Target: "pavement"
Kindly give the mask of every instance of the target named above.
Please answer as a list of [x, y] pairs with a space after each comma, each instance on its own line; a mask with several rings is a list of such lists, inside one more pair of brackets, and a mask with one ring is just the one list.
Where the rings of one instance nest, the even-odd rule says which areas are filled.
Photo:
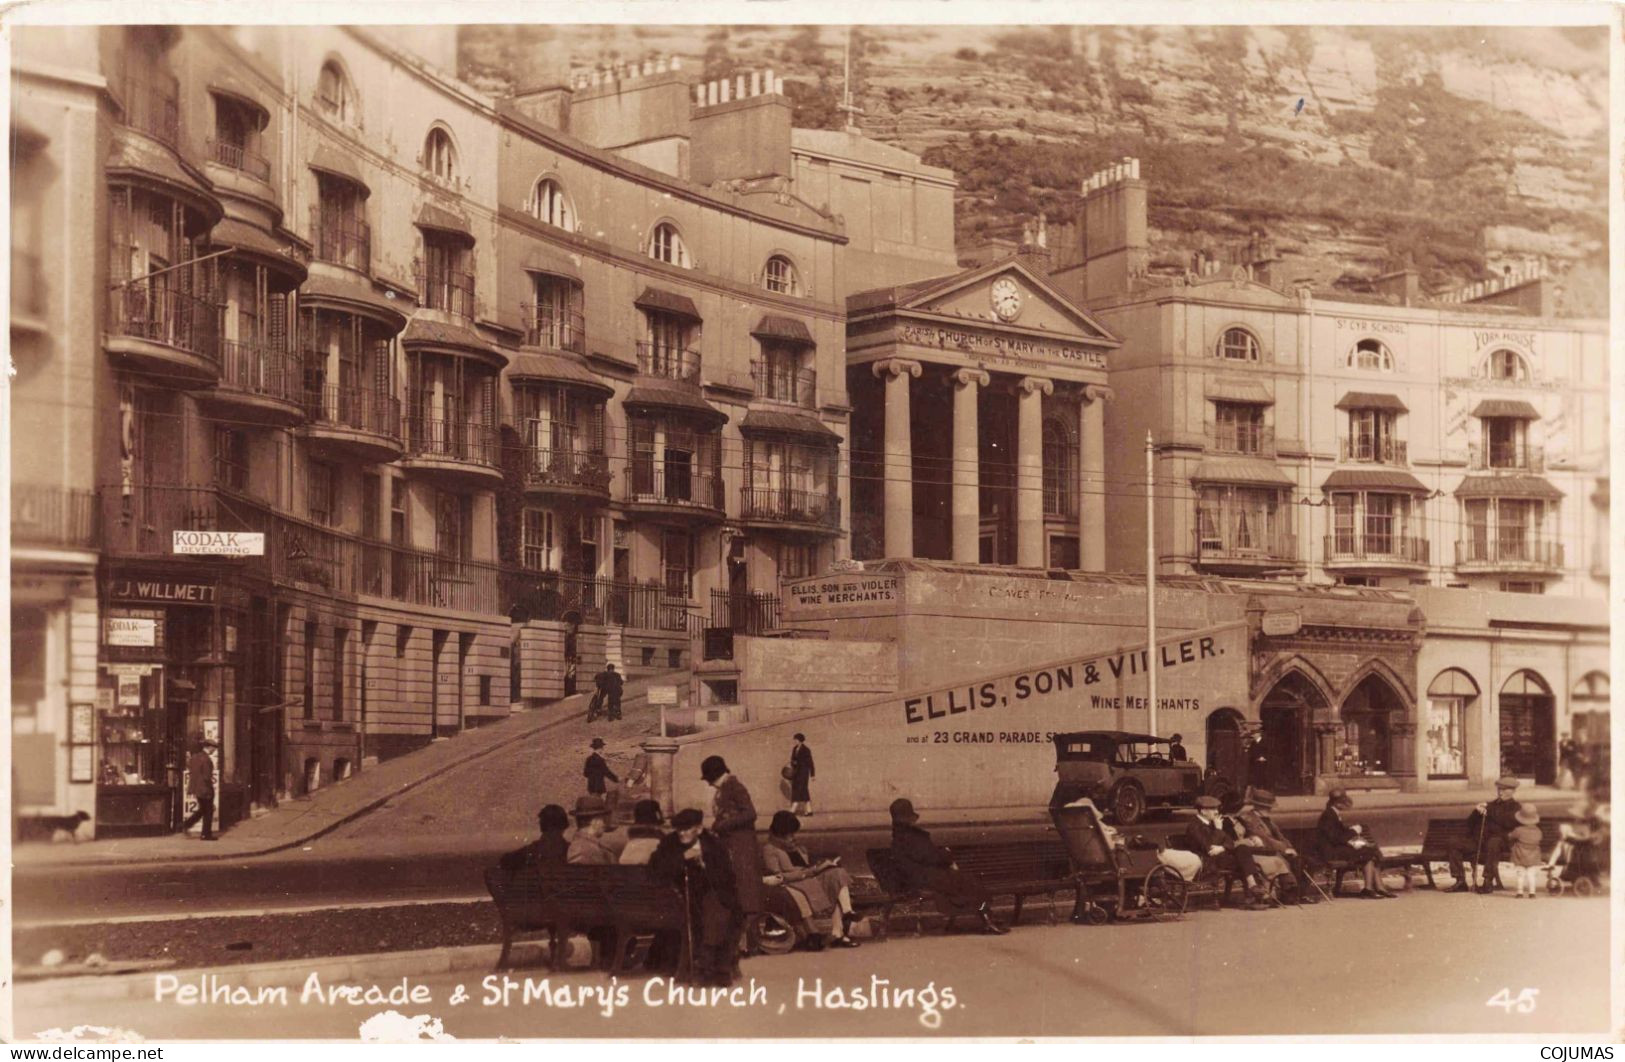
[[[1028, 922], [1002, 937], [933, 934], [867, 942], [860, 949], [748, 959], [741, 988], [735, 995], [701, 1000], [657, 978], [529, 969], [489, 974], [493, 949], [467, 948], [210, 970], [20, 984], [15, 991], [11, 1041], [138, 1037], [161, 1042], [197, 1039], [498, 1038], [962, 1037], [1428, 1035], [1600, 1038], [1609, 1035], [1609, 902], [1606, 898], [1461, 896], [1422, 891], [1393, 901], [1342, 900], [1309, 908], [1191, 913], [1180, 921], [1086, 927]], [[339, 985], [354, 986], [355, 997], [332, 992]]]
[[[579, 693], [536, 711], [518, 711], [505, 719], [432, 742], [429, 746], [379, 763], [305, 797], [288, 799], [266, 814], [239, 822], [209, 843], [184, 835], [106, 839], [75, 844], [31, 843], [12, 846], [12, 863], [16, 869], [161, 862], [200, 862], [239, 859], [300, 848], [460, 768], [471, 768], [498, 753], [519, 751], [526, 759], [557, 742], [557, 732], [571, 723], [584, 720], [589, 695]], [[648, 709], [637, 710], [648, 685], [671, 684], [675, 675], [687, 676], [686, 672], [668, 672], [631, 681], [626, 686], [623, 723], [597, 725], [612, 746], [608, 753], [629, 764], [653, 719]], [[536, 803], [524, 804], [524, 817], [533, 821]]]

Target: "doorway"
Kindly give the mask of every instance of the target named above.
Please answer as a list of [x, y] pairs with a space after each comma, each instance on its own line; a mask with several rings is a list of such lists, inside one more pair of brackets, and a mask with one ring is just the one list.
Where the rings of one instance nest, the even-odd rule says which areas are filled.
[[1209, 773], [1222, 776], [1238, 787], [1246, 781], [1246, 758], [1242, 738], [1242, 715], [1233, 708], [1221, 708], [1210, 714], [1206, 722], [1206, 767]]
[[1345, 761], [1339, 773], [1387, 774], [1391, 772], [1391, 721], [1396, 717], [1404, 719], [1405, 703], [1388, 682], [1372, 673], [1359, 683], [1344, 700], [1340, 714], [1343, 725], [1342, 740], [1338, 744], [1339, 759]]
[[1541, 677], [1529, 670], [1521, 670], [1510, 678], [1500, 692], [1499, 705], [1502, 770], [1517, 777], [1532, 778], [1539, 785], [1555, 784], [1557, 772], [1556, 755], [1555, 702], [1549, 688]]
[[1260, 708], [1261, 734], [1249, 772], [1249, 782], [1254, 785], [1264, 784], [1279, 795], [1311, 794], [1314, 790], [1315, 761], [1312, 724], [1317, 711], [1324, 712], [1328, 705], [1318, 689], [1300, 672], [1293, 670], [1278, 681], [1265, 697]]

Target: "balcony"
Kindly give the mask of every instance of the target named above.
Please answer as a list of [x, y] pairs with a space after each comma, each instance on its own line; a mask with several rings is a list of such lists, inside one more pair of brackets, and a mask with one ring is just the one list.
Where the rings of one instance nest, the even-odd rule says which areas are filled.
[[1238, 454], [1272, 459], [1277, 455], [1273, 429], [1258, 425], [1229, 424], [1217, 426], [1210, 442], [1209, 451], [1216, 453]]
[[667, 515], [684, 515], [708, 521], [720, 520], [724, 514], [723, 485], [720, 473], [696, 471], [687, 463], [655, 464], [634, 460], [625, 479], [624, 501], [630, 510]]
[[1560, 574], [1564, 565], [1563, 544], [1533, 535], [1510, 534], [1502, 527], [1500, 537], [1476, 536], [1456, 543], [1456, 570], [1464, 574], [1482, 573], [1486, 574], [1519, 573]]
[[756, 398], [796, 405], [809, 410], [817, 407], [817, 375], [814, 369], [786, 369], [761, 360], [751, 362], [751, 372]]
[[323, 207], [318, 204], [311, 207], [311, 222], [312, 256], [315, 261], [325, 262], [366, 273], [370, 272], [370, 225], [361, 217]]
[[1197, 533], [1194, 539], [1194, 564], [1203, 571], [1219, 574], [1261, 574], [1268, 569], [1282, 569], [1301, 570], [1296, 536], [1278, 531], [1255, 531], [1221, 524], [1217, 530]]
[[1468, 451], [1468, 467], [1470, 471], [1481, 471], [1544, 472], [1546, 462], [1543, 448], [1517, 444], [1492, 444], [1487, 447], [1479, 444], [1470, 444]]
[[611, 475], [606, 453], [563, 448], [530, 447], [525, 450], [524, 485], [526, 490], [541, 493], [585, 495], [604, 500], [608, 499]]
[[575, 311], [562, 311], [546, 307], [538, 308], [534, 303], [522, 303], [522, 319], [525, 323], [524, 346], [586, 354], [586, 345], [583, 313]]
[[177, 78], [156, 70], [147, 70], [143, 74], [127, 78], [123, 85], [123, 107], [122, 124], [145, 134], [178, 151], [180, 142], [179, 97], [179, 84]]
[[832, 533], [839, 533], [841, 508], [839, 499], [833, 492], [745, 487], [741, 491], [741, 519], [746, 522], [770, 527]]
[[1338, 441], [1339, 447], [1339, 461], [1346, 463], [1372, 463], [1385, 465], [1404, 466], [1408, 465], [1407, 442], [1387, 437], [1340, 437]]
[[1425, 538], [1392, 534], [1364, 533], [1350, 531], [1324, 536], [1324, 563], [1327, 568], [1373, 570], [1405, 570], [1426, 568], [1430, 558], [1429, 541]]
[[216, 388], [208, 397], [211, 404], [231, 407], [234, 416], [273, 426], [288, 427], [300, 423], [305, 415], [301, 359], [292, 354], [268, 349], [257, 343], [227, 340], [222, 342], [221, 374]]
[[416, 263], [414, 271], [422, 308], [439, 311], [466, 322], [472, 322], [475, 315], [475, 277], [473, 272], [457, 270], [425, 270], [420, 263]]
[[401, 466], [416, 472], [429, 473], [440, 479], [459, 481], [458, 485], [470, 487], [492, 486], [502, 481], [499, 436], [497, 430], [489, 425], [458, 419], [429, 418], [413, 416], [408, 419], [406, 449]]
[[82, 549], [94, 549], [97, 543], [96, 526], [97, 506], [94, 492], [49, 485], [13, 483], [11, 489], [11, 539], [14, 547], [35, 546]]
[[696, 350], [671, 347], [647, 342], [638, 342], [637, 347], [638, 372], [644, 375], [674, 380], [698, 387], [700, 383], [702, 362], [700, 352]]
[[634, 583], [535, 569], [506, 569], [502, 574], [504, 611], [511, 615], [522, 614], [529, 620], [557, 622], [568, 616], [579, 617], [579, 623], [606, 624], [640, 629], [685, 632], [691, 628], [688, 596], [672, 594], [660, 583]]
[[230, 169], [247, 175], [269, 185], [271, 177], [271, 168], [269, 160], [246, 147], [211, 138], [208, 144], [209, 160]]
[[494, 615], [503, 614], [500, 570], [495, 564], [457, 559], [376, 542], [276, 512], [256, 499], [211, 487], [143, 486], [124, 496], [116, 487], [103, 490], [102, 509], [108, 550], [121, 555], [163, 557], [172, 560], [172, 535], [175, 530], [253, 531], [266, 534], [264, 556], [240, 558], [188, 558], [188, 564], [246, 566], [282, 583], [321, 590], [340, 597], [370, 596], [412, 605]]
[[174, 273], [147, 280], [129, 281], [114, 287], [108, 294], [107, 351], [128, 366], [179, 387], [209, 386], [219, 379], [224, 307], [205, 298], [159, 282], [179, 279]]
[[[362, 388], [327, 386], [317, 389], [307, 389], [304, 395], [306, 423], [302, 433], [314, 449], [328, 455], [369, 463], [393, 460], [403, 453], [400, 402], [394, 396]], [[326, 355], [314, 352], [307, 355], [307, 363]]]

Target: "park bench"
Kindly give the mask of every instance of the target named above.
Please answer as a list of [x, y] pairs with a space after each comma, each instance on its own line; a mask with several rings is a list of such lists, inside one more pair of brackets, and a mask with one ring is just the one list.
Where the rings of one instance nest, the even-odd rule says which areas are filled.
[[676, 932], [682, 939], [678, 976], [687, 976], [691, 958], [691, 944], [685, 897], [679, 889], [651, 877], [646, 866], [570, 865], [546, 868], [530, 867], [510, 875], [495, 867], [485, 872], [485, 881], [499, 912], [503, 941], [496, 969], [507, 969], [513, 944], [521, 934], [547, 932], [550, 938], [550, 966], [559, 971], [562, 947], [572, 933], [605, 930], [610, 934], [606, 946], [611, 974], [620, 972], [626, 963], [629, 940], [663, 931]]
[[[1477, 835], [1468, 828], [1467, 812], [1457, 816], [1429, 819], [1419, 851], [1385, 853], [1378, 865], [1382, 871], [1403, 869], [1409, 882], [1411, 869], [1419, 866], [1427, 877], [1427, 887], [1437, 888], [1433, 873], [1433, 863], [1448, 863], [1453, 852], [1459, 851], [1471, 854], [1476, 849]], [[1311, 871], [1324, 871], [1332, 876], [1330, 895], [1336, 895], [1346, 874], [1357, 871], [1359, 865], [1345, 861], [1327, 861], [1320, 857], [1315, 827], [1300, 827], [1283, 830], [1288, 839], [1304, 858]], [[1541, 819], [1542, 851], [1547, 853], [1557, 842], [1561, 825], [1570, 820], [1566, 816]]]
[[[959, 869], [975, 875], [992, 897], [1009, 896], [1015, 901], [1011, 924], [1019, 923], [1025, 900], [1031, 896], [1048, 896], [1051, 922], [1056, 921], [1054, 899], [1057, 893], [1070, 892], [1075, 900], [1079, 889], [1063, 844], [1057, 839], [956, 846], [950, 850]], [[870, 901], [882, 908], [882, 933], [888, 936], [893, 912], [899, 907], [914, 915], [916, 936], [920, 933], [924, 903], [931, 898], [928, 890], [907, 890], [902, 883], [902, 876], [889, 848], [877, 848], [866, 851], [868, 865], [882, 893]], [[954, 919], [950, 916], [945, 930], [952, 927]]]

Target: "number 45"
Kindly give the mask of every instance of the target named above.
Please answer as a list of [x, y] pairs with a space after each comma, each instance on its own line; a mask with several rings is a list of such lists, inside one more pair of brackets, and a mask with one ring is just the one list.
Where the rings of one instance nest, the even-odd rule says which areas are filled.
[[1509, 988], [1503, 988], [1484, 1004], [1489, 1007], [1501, 1006], [1509, 1015], [1515, 1008], [1518, 1013], [1525, 1014], [1533, 1012], [1536, 1008], [1536, 998], [1540, 989], [1532, 988], [1524, 988], [1516, 998], [1512, 996]]

